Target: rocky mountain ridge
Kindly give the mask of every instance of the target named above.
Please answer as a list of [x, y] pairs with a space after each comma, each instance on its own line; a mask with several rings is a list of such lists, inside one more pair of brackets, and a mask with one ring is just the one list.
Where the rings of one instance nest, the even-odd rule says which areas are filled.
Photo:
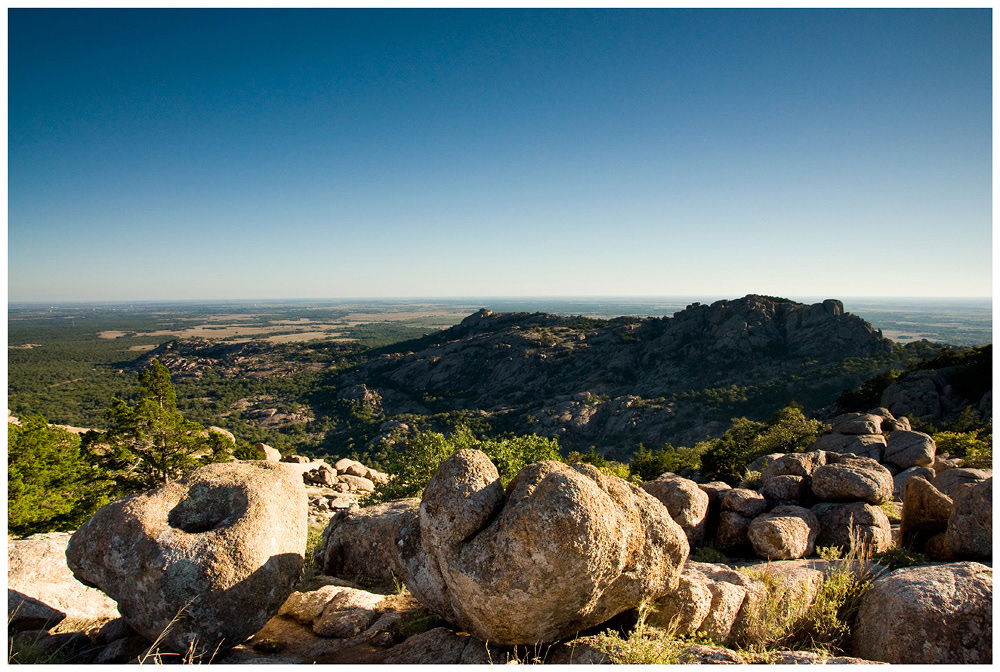
[[449, 329], [422, 340], [417, 351], [388, 353], [358, 366], [335, 379], [338, 388], [365, 385], [376, 394], [385, 416], [430, 411], [429, 398], [437, 409], [477, 409], [514, 418], [514, 423], [542, 435], [563, 437], [572, 445], [599, 445], [675, 442], [692, 442], [721, 433], [730, 416], [706, 413], [701, 399], [682, 400], [685, 395], [715, 396], [716, 405], [725, 406], [726, 398], [746, 393], [741, 387], [759, 388], [763, 383], [780, 392], [769, 413], [793, 400], [803, 402], [832, 401], [841, 390], [859, 382], [872, 369], [862, 367], [853, 377], [849, 372], [831, 376], [829, 368], [850, 359], [883, 358], [891, 354], [894, 345], [863, 319], [845, 312], [841, 301], [829, 300], [809, 306], [773, 297], [749, 295], [741, 299], [719, 301], [709, 306], [696, 303], [668, 318], [619, 318], [609, 321], [544, 314], [500, 313], [482, 310]]

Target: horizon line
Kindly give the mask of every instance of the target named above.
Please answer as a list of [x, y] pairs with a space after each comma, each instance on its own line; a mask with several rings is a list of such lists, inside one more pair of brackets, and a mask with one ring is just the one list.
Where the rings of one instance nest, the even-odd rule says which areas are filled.
[[[8, 300], [8, 307], [15, 305], [61, 304], [117, 304], [184, 303], [188, 304], [207, 303], [236, 303], [321, 302], [326, 301], [349, 302], [424, 301], [475, 302], [485, 300], [638, 300], [644, 301], [702, 299], [719, 297], [723, 300], [736, 300], [750, 295], [774, 297], [778, 295], [753, 292], [736, 296], [715, 293], [644, 295], [613, 294], [603, 295], [481, 295], [453, 296], [432, 295], [412, 296], [350, 296], [255, 298], [235, 297], [213, 298], [71, 299], [34, 299]], [[994, 295], [845, 295], [841, 297], [811, 294], [798, 295], [798, 299], [819, 300], [978, 300], [992, 299]], [[792, 300], [791, 296], [780, 296], [787, 299]]]

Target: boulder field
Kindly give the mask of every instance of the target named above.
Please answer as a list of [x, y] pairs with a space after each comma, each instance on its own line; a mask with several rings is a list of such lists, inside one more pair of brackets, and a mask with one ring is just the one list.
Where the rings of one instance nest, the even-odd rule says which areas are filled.
[[[782, 610], [803, 614], [844, 561], [795, 559], [821, 543], [850, 546], [861, 539], [877, 547], [886, 542], [878, 503], [891, 496], [891, 475], [873, 458], [822, 451], [776, 457], [763, 467], [765, 481], [804, 479], [787, 487], [731, 488], [664, 475], [649, 487], [637, 487], [588, 465], [541, 462], [524, 467], [505, 488], [485, 453], [465, 450], [444, 461], [420, 498], [333, 512], [312, 558], [305, 558], [307, 503], [304, 463], [250, 462], [210, 465], [152, 491], [108, 504], [71, 536], [43, 535], [9, 542], [9, 605], [11, 646], [27, 641], [71, 655], [74, 662], [111, 663], [149, 659], [151, 648], [218, 663], [496, 663], [538, 660], [554, 663], [610, 662], [607, 654], [594, 645], [595, 627], [627, 627], [644, 604], [647, 625], [710, 638], [719, 646], [689, 645], [678, 656], [683, 662], [755, 662], [746, 651], [758, 628], [758, 614], [778, 585]], [[908, 479], [903, 504], [904, 530], [927, 545], [942, 544], [952, 560], [890, 571], [874, 563], [864, 568], [874, 580], [863, 597], [849, 643], [854, 658], [832, 658], [792, 651], [771, 652], [771, 663], [992, 663], [992, 582], [991, 557], [991, 478], [959, 483], [949, 496], [921, 476]], [[766, 559], [723, 564], [691, 561], [689, 539], [716, 540]], [[773, 498], [776, 491], [814, 497], [817, 471], [834, 484], [829, 502]], [[59, 632], [71, 613], [92, 625]]]

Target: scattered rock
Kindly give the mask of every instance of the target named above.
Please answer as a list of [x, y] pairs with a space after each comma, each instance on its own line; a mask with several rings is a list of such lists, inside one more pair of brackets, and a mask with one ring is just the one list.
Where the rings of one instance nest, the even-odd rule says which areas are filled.
[[974, 561], [903, 568], [884, 575], [876, 580], [863, 598], [853, 632], [854, 655], [866, 659], [896, 664], [992, 664], [992, 569]]
[[719, 550], [739, 549], [750, 545], [748, 531], [752, 518], [733, 511], [721, 511], [719, 518], [716, 534], [715, 545]]
[[881, 434], [883, 418], [878, 415], [867, 413], [849, 413], [836, 417], [831, 421], [832, 431], [838, 433], [846, 435], [868, 435]]
[[763, 481], [762, 494], [767, 498], [784, 502], [803, 499], [809, 494], [809, 481], [807, 477], [788, 474], [777, 475]]
[[828, 452], [842, 454], [852, 454], [862, 457], [867, 457], [878, 462], [883, 460], [886, 443], [886, 438], [881, 434], [855, 435], [832, 433], [818, 438], [809, 448], [809, 452]]
[[279, 451], [264, 443], [255, 443], [254, 447], [263, 452], [265, 461], [274, 462], [280, 462], [282, 458]]
[[917, 476], [930, 480], [935, 478], [935, 473], [932, 468], [921, 466], [913, 466], [902, 471], [893, 477], [893, 497], [896, 499], [902, 499], [906, 481], [910, 478]]
[[424, 492], [419, 514], [424, 551], [438, 568], [447, 588], [450, 612], [438, 614], [483, 640], [510, 645], [556, 641], [603, 622], [617, 614], [676, 588], [688, 545], [685, 535], [659, 502], [640, 489], [586, 464], [567, 465], [559, 462], [540, 462], [523, 467], [504, 493], [496, 469], [481, 451], [460, 450], [442, 464]]
[[738, 652], [723, 647], [704, 645], [688, 645], [678, 655], [678, 664], [731, 664], [744, 665], [748, 663]]
[[8, 589], [8, 632], [14, 632], [48, 630], [64, 620], [66, 616], [64, 612], [57, 610], [42, 602], [17, 591]]
[[646, 620], [648, 625], [670, 631], [680, 635], [690, 634], [698, 631], [705, 619], [710, 614], [713, 598], [712, 592], [708, 587], [709, 580], [700, 572], [688, 564], [680, 574], [678, 588], [653, 602]]
[[851, 550], [855, 543], [859, 543], [873, 552], [879, 552], [889, 549], [892, 545], [892, 533], [890, 521], [885, 513], [880, 508], [864, 502], [851, 503], [821, 503], [810, 508], [819, 521], [820, 531], [815, 545], [825, 547], [838, 547], [846, 551]]
[[946, 495], [951, 496], [955, 493], [960, 486], [969, 483], [977, 483], [992, 477], [992, 471], [990, 470], [967, 468], [956, 468], [942, 471], [933, 478], [932, 483], [936, 489]]
[[457, 664], [490, 664], [492, 660], [483, 642], [464, 634], [458, 634], [444, 627], [439, 627], [411, 637], [389, 650], [383, 662], [390, 664], [399, 665], [434, 664], [438, 665]]
[[792, 453], [784, 455], [768, 464], [761, 473], [761, 479], [764, 483], [777, 476], [790, 475], [809, 478], [817, 467], [825, 465], [827, 461], [825, 452], [817, 451], [802, 453]]
[[342, 474], [338, 476], [338, 482], [345, 483], [349, 486], [349, 491], [356, 492], [374, 492], [374, 483], [366, 478], [347, 474]]
[[759, 493], [752, 490], [741, 488], [734, 488], [723, 493], [721, 507], [723, 511], [732, 511], [753, 519], [765, 511], [767, 507], [766, 499]]
[[815, 495], [822, 500], [833, 501], [853, 501], [860, 500], [875, 504], [887, 501], [891, 498], [893, 482], [890, 472], [873, 459], [850, 455], [828, 454], [828, 464], [816, 468], [812, 477], [812, 489]]
[[953, 508], [953, 502], [951, 498], [937, 490], [926, 478], [914, 477], [906, 481], [904, 492], [901, 519], [901, 538], [905, 546], [919, 548], [932, 536], [946, 531], [948, 520]]
[[[161, 635], [164, 649], [182, 653], [194, 645], [197, 654], [228, 649], [255, 633], [275, 614], [290, 593], [302, 567], [306, 538], [306, 497], [300, 476], [283, 466], [262, 460], [208, 465], [148, 493], [120, 499], [103, 507], [72, 536], [65, 555], [77, 579], [101, 589], [117, 601], [123, 616], [136, 631], [152, 641]], [[179, 613], [181, 618], [167, 629]]]
[[66, 549], [71, 533], [53, 532], [33, 535], [21, 540], [8, 538], [8, 589], [38, 600], [45, 605], [65, 614], [69, 621], [97, 621], [116, 618], [120, 615], [115, 602], [101, 591], [85, 585], [75, 578], [66, 561]]

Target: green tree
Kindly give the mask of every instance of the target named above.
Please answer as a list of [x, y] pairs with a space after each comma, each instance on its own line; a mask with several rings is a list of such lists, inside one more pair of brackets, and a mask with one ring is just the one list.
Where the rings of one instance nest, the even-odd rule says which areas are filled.
[[388, 446], [374, 456], [381, 469], [392, 476], [389, 483], [376, 487], [375, 500], [383, 501], [420, 496], [429, 481], [443, 461], [460, 449], [475, 449], [484, 452], [497, 468], [502, 484], [506, 486], [521, 468], [528, 464], [545, 460], [561, 461], [557, 441], [533, 435], [520, 436], [498, 439], [479, 439], [466, 427], [460, 426], [449, 436], [434, 432], [421, 432], [404, 444]]
[[731, 427], [722, 438], [711, 440], [701, 457], [702, 475], [713, 480], [721, 480], [733, 485], [741, 480], [748, 464], [758, 457], [772, 453], [783, 453], [802, 452], [815, 440], [823, 428], [823, 424], [816, 420], [807, 419], [798, 405], [792, 404], [777, 412], [769, 422], [758, 422], [743, 418], [733, 418]]
[[115, 495], [123, 495], [141, 491], [161, 485], [207, 463], [231, 460], [233, 446], [227, 438], [215, 432], [208, 432], [199, 424], [186, 420], [176, 407], [176, 394], [166, 367], [154, 359], [149, 368], [139, 374], [139, 400], [133, 407], [116, 396], [104, 416], [110, 428], [104, 432], [92, 432], [85, 435], [84, 444], [96, 464], [106, 469], [116, 484]]
[[75, 529], [108, 499], [93, 471], [82, 455], [80, 437], [58, 427], [49, 426], [43, 416], [22, 417], [20, 426], [8, 423], [8, 531], [17, 535], [27, 535], [47, 531]]
[[671, 444], [667, 443], [659, 450], [654, 453], [640, 443], [629, 464], [630, 473], [642, 482], [653, 480], [667, 472], [678, 473], [687, 468], [698, 469], [701, 465], [701, 457], [697, 449], [685, 447], [674, 448]]

